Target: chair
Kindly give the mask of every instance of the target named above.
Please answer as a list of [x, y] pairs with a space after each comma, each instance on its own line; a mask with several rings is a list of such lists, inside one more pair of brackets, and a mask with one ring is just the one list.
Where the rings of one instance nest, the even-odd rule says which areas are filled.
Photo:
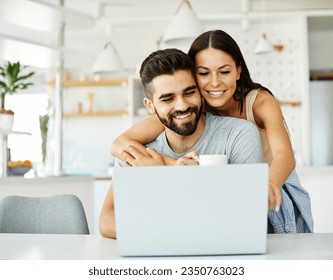
[[24, 233], [47, 234], [89, 234], [89, 229], [83, 205], [77, 196], [69, 194], [58, 195], [46, 197], [7, 196], [0, 199], [0, 233]]

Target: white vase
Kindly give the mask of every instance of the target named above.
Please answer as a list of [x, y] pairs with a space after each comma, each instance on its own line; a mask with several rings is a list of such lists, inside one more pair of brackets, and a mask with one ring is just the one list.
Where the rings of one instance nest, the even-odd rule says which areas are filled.
[[0, 129], [5, 130], [12, 130], [14, 121], [14, 114], [7, 114], [1, 113], [0, 116]]

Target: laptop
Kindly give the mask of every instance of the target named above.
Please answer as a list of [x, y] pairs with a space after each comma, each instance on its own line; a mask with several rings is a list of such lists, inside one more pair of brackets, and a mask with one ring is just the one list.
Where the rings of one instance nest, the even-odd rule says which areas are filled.
[[262, 164], [245, 164], [206, 166], [175, 166], [133, 167], [115, 168], [113, 176], [114, 198], [118, 253], [122, 256], [178, 256], [203, 255], [256, 254], [266, 253], [268, 194], [268, 164]]

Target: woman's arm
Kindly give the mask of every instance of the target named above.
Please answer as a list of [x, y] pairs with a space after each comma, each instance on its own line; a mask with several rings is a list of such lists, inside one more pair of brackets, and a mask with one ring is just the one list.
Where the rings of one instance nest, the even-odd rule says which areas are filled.
[[272, 161], [269, 170], [269, 209], [273, 209], [278, 210], [281, 203], [281, 188], [295, 167], [295, 161], [291, 143], [289, 137], [289, 136], [284, 124], [282, 112], [278, 101], [271, 95], [268, 92], [260, 91], [253, 106], [254, 117], [258, 126], [265, 129], [272, 154]]
[[138, 150], [145, 151], [144, 145], [156, 139], [160, 133], [164, 130], [164, 125], [160, 121], [156, 115], [154, 115], [146, 119], [133, 126], [127, 130], [115, 139], [111, 146], [111, 154], [115, 157], [121, 159], [119, 160], [124, 160], [122, 154], [127, 150], [129, 146], [132, 146], [138, 149]]

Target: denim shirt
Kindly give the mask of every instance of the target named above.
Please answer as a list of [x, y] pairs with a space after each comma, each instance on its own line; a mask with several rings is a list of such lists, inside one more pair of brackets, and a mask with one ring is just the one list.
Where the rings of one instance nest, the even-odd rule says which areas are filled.
[[298, 177], [294, 170], [285, 183], [281, 189], [282, 200], [280, 209], [277, 213], [275, 210], [270, 210], [268, 214], [269, 220], [273, 227], [275, 233], [309, 233], [313, 232], [313, 220], [312, 216], [311, 207], [310, 197], [307, 191], [302, 187]]

